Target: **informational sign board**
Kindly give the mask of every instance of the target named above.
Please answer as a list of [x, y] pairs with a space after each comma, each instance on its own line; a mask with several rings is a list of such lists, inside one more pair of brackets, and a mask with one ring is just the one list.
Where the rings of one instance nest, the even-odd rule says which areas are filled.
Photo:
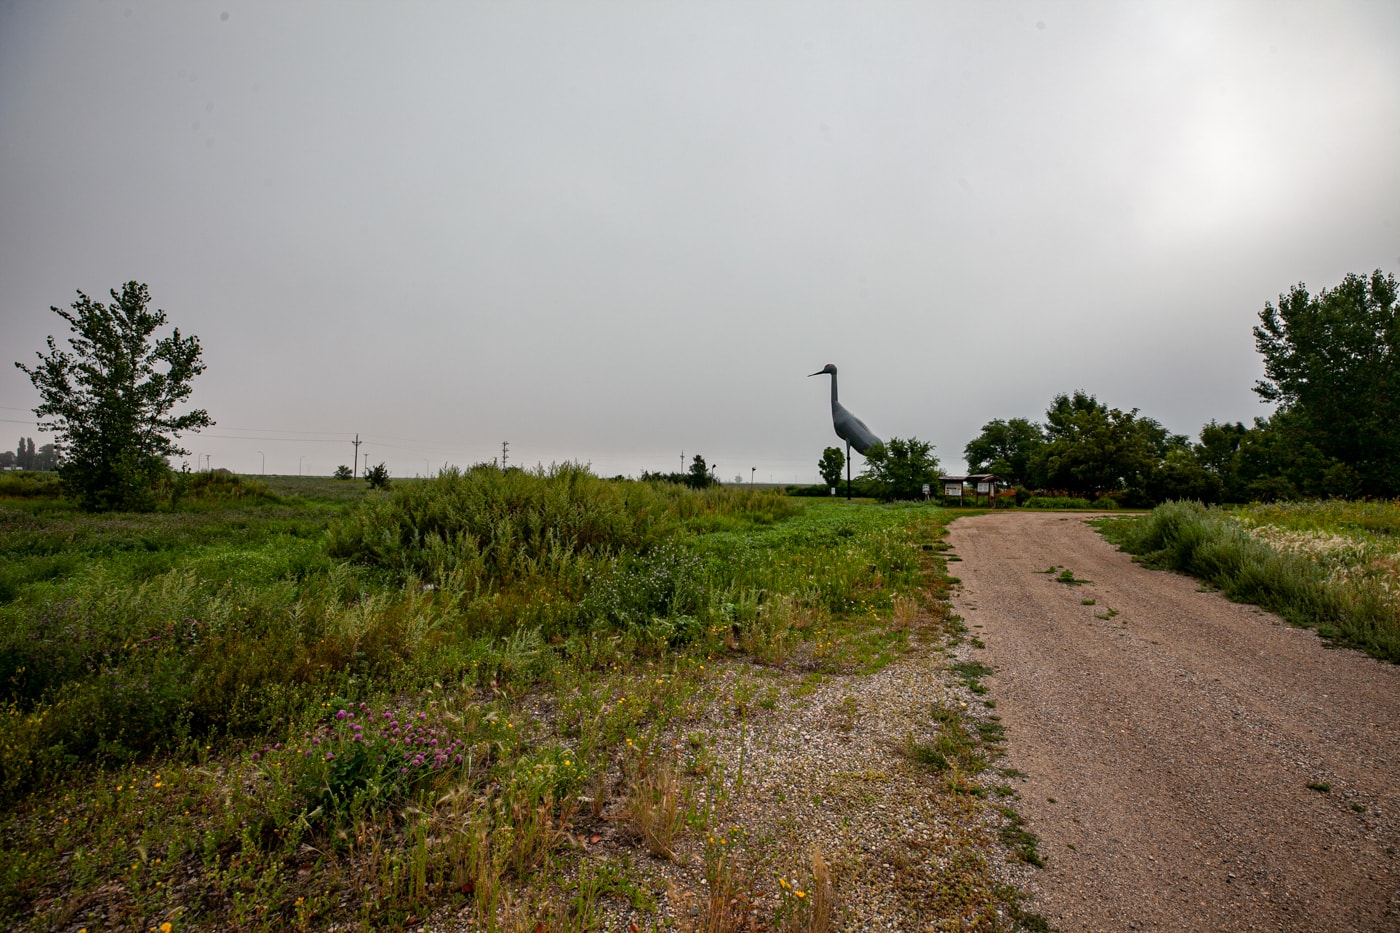
[[989, 494], [992, 490], [992, 484], [988, 482], [979, 482], [977, 486], [977, 490], [979, 494]]
[[949, 483], [945, 485], [944, 492], [945, 496], [962, 496], [962, 485], [959, 483]]

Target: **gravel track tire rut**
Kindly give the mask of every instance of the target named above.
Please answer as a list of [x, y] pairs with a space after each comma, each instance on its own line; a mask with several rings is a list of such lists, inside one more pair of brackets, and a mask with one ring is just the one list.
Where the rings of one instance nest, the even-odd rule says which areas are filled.
[[[1256, 608], [1230, 602], [1187, 576], [1144, 569], [1099, 537], [1080, 514], [993, 513], [954, 521], [947, 539], [959, 559], [948, 571], [961, 579], [952, 605], [987, 647], [978, 655], [996, 670], [985, 680], [1007, 730], [1007, 765], [1022, 773], [1016, 806], [1047, 862], [1032, 880], [1031, 905], [1058, 930], [1400, 931], [1400, 668], [1346, 649], [1329, 649], [1321, 639]], [[1063, 568], [1087, 583], [1069, 585], [1056, 579]]]

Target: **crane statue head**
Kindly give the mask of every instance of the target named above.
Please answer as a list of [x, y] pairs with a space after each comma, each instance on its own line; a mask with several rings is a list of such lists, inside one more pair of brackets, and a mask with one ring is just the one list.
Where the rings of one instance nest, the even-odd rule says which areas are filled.
[[838, 401], [837, 380], [837, 367], [829, 362], [820, 370], [808, 376], [828, 374], [832, 377], [831, 384], [831, 403], [833, 423], [836, 434], [863, 455], [883, 443], [865, 424]]

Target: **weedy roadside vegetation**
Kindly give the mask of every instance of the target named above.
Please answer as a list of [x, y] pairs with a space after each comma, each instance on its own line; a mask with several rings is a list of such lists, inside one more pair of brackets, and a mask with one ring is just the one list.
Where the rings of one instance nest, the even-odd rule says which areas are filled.
[[[527, 471], [474, 468], [377, 490], [325, 480], [199, 480], [166, 513], [86, 515], [30, 494], [0, 501], [0, 907], [12, 929], [322, 929], [337, 924], [375, 930], [450, 915], [486, 930], [594, 930], [620, 915], [646, 928], [827, 930], [837, 921], [841, 880], [802, 826], [776, 831], [730, 827], [729, 795], [743, 793], [743, 765], [725, 774], [694, 725], [719, 696], [742, 725], [826, 677], [877, 671], [899, 657], [946, 584], [930, 542], [942, 534], [940, 512], [918, 507], [794, 501], [772, 493], [602, 480], [574, 465]], [[696, 858], [705, 886], [677, 890], [663, 868]], [[979, 905], [1012, 903], [1014, 892], [978, 890]], [[960, 885], [985, 866], [967, 852]], [[970, 771], [975, 750], [957, 747], [952, 758]]]
[[1400, 662], [1400, 502], [1325, 502], [1255, 505], [1229, 511], [1183, 502], [1166, 503], [1145, 516], [1099, 522], [1103, 536], [1152, 565], [1170, 568], [1194, 575], [1236, 601], [1252, 603], [1277, 613], [1295, 625], [1315, 628], [1323, 636], [1361, 649], [1382, 660]]

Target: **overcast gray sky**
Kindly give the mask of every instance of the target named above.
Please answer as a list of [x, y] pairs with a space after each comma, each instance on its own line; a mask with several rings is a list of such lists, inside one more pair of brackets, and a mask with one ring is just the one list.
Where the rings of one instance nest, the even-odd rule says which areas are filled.
[[804, 2], [19, 2], [0, 6], [0, 347], [0, 435], [34, 436], [34, 388], [12, 365], [68, 331], [49, 307], [141, 280], [176, 326], [201, 338], [207, 364], [193, 397], [219, 423], [184, 444], [235, 472], [327, 473], [359, 451], [399, 476], [492, 459], [509, 440], [511, 463], [589, 462], [601, 474], [677, 469], [701, 452], [723, 478], [816, 482], [820, 451], [833, 443], [826, 379], [805, 378], [828, 361], [840, 367], [842, 401], [882, 435], [930, 440], [947, 470], [961, 469], [963, 446], [992, 418], [1041, 418], [1053, 394], [1081, 389], [1194, 437], [1204, 422], [1268, 414], [1250, 390], [1261, 371], [1250, 330], [1264, 304], [1297, 282], [1332, 287], [1348, 272], [1400, 271], [1400, 2], [933, 3]]

